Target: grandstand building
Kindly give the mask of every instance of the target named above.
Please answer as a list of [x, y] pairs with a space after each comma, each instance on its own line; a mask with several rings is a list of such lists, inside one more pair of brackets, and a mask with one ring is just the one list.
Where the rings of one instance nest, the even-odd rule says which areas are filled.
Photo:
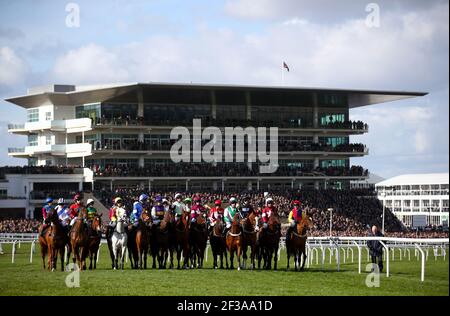
[[427, 219], [427, 225], [434, 226], [448, 226], [449, 210], [449, 173], [437, 173], [435, 174], [413, 174], [403, 175], [391, 178], [376, 184], [376, 188], [379, 199], [385, 207], [394, 213], [406, 226], [411, 227], [414, 215], [426, 215]]
[[[351, 121], [350, 112], [352, 108], [426, 95], [420, 92], [373, 91], [312, 88], [154, 83], [134, 83], [133, 84], [92, 86], [54, 85], [29, 89], [28, 94], [5, 100], [26, 109], [27, 113], [26, 122], [9, 125], [8, 132], [28, 137], [28, 144], [23, 148], [9, 148], [8, 152], [10, 156], [27, 159], [30, 166], [80, 166], [92, 169], [96, 189], [113, 189], [123, 187], [141, 187], [147, 190], [193, 191], [198, 190], [236, 191], [245, 190], [276, 190], [310, 188], [350, 188], [350, 181], [366, 180], [369, 172], [360, 166], [351, 166], [350, 158], [367, 156], [369, 151], [365, 144], [351, 144], [350, 136], [366, 134], [369, 130], [366, 123]], [[172, 163], [169, 151], [175, 140], [170, 139], [170, 131], [177, 126], [184, 126], [191, 130], [195, 118], [202, 119], [202, 127], [215, 126], [222, 130], [226, 127], [278, 127], [278, 169], [275, 173], [261, 174], [257, 163]]]

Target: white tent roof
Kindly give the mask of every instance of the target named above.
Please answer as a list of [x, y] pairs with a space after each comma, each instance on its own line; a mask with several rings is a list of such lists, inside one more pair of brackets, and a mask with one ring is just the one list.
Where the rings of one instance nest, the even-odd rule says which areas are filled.
[[397, 176], [378, 183], [377, 182], [376, 187], [380, 186], [384, 186], [409, 185], [415, 185], [438, 184], [449, 184], [449, 173], [433, 173], [431, 174], [409, 174]]

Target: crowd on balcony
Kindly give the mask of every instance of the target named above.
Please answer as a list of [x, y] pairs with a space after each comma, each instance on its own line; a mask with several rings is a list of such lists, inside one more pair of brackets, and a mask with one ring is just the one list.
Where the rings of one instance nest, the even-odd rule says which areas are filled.
[[4, 178], [4, 174], [74, 174], [74, 166], [5, 166], [0, 168], [0, 178]]
[[[169, 151], [176, 141], [167, 139], [163, 141], [145, 141], [137, 139], [113, 139], [109, 140], [105, 140], [101, 142], [94, 142], [94, 149], [98, 151], [103, 150], [117, 150], [140, 151]], [[283, 141], [279, 141], [278, 146], [278, 151], [283, 152], [297, 151], [300, 152], [313, 152], [317, 151], [332, 152], [340, 152], [361, 153], [367, 150], [365, 145], [361, 143], [343, 144], [339, 144], [335, 146], [325, 144], [309, 142], [302, 143]], [[222, 146], [222, 150], [225, 150], [225, 144], [223, 141]], [[202, 146], [210, 141], [202, 141]], [[246, 143], [245, 148], [248, 148]]]
[[[110, 165], [104, 166], [94, 165], [91, 167], [96, 177], [146, 177], [150, 176], [157, 177], [205, 177], [209, 176], [220, 177], [231, 177], [235, 176], [248, 177], [261, 176], [258, 165], [253, 163], [250, 169], [247, 164], [241, 163], [225, 164], [227, 163], [220, 163], [215, 166], [211, 164], [203, 163], [175, 163], [169, 162], [150, 165], [145, 167], [129, 166], [120, 166]], [[265, 176], [301, 176], [305, 175], [348, 176], [368, 176], [368, 170], [360, 166], [351, 166], [350, 168], [340, 167], [331, 167], [323, 168], [319, 167], [315, 168], [304, 168], [292, 167], [288, 165], [280, 164], [276, 172], [272, 173], [262, 174]]]
[[[291, 128], [313, 128], [313, 122], [310, 120], [285, 120], [281, 121], [267, 120], [256, 120], [234, 119], [221, 119], [223, 118], [214, 119], [209, 116], [204, 116], [185, 119], [176, 119], [178, 118], [152, 120], [141, 116], [131, 117], [128, 115], [113, 117], [108, 117], [104, 116], [92, 119], [95, 125], [135, 126], [142, 126], [146, 125], [151, 126], [165, 126], [192, 125], [192, 120], [195, 118], [202, 119], [202, 126], [217, 126], [221, 127], [230, 126], [237, 126], [246, 127], [250, 126], [257, 127], [268, 127]], [[340, 129], [359, 130], [368, 130], [368, 125], [361, 121], [350, 121], [341, 122], [335, 121], [320, 125], [320, 128]]]

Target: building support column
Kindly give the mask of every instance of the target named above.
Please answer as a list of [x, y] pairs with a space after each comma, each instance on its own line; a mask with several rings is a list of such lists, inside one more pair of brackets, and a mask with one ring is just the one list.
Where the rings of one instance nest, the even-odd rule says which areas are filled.
[[140, 117], [144, 117], [144, 104], [143, 95], [143, 91], [142, 87], [139, 86], [137, 90], [138, 107], [137, 116]]
[[316, 157], [315, 156], [313, 164], [313, 168], [315, 169], [319, 167], [319, 159], [320, 158]]
[[216, 97], [214, 89], [213, 91], [212, 89], [210, 93], [211, 95], [211, 115], [213, 120], [216, 120], [217, 118], [217, 110]]
[[291, 182], [291, 190], [295, 189], [294, 188], [294, 179], [292, 179]]
[[260, 179], [257, 179], [257, 189], [259, 192], [260, 188]]
[[[67, 149], [67, 147], [68, 141], [67, 130], [66, 128], [65, 137], [65, 145]], [[66, 152], [65, 157], [66, 155], [66, 168], [68, 165], [68, 157]]]
[[[83, 153], [82, 160], [82, 166], [84, 169], [85, 165], [85, 157]], [[82, 131], [82, 141], [83, 145], [85, 141], [84, 132], [85, 131]]]
[[222, 192], [226, 191], [225, 190], [225, 179], [222, 179]]
[[250, 92], [248, 91], [245, 92], [246, 108], [246, 118], [247, 120], [251, 120], [251, 99]]
[[152, 181], [150, 178], [148, 181], [148, 191], [151, 192], [152, 188]]
[[319, 187], [319, 181], [317, 180], [313, 182], [315, 183], [314, 184], [315, 190], [319, 190], [320, 185]]
[[83, 183], [84, 182], [80, 181], [78, 187], [78, 189], [80, 192], [83, 191]]
[[317, 93], [313, 93], [313, 126], [314, 128], [318, 128], [319, 126], [319, 121], [318, 104], [318, 98]]
[[114, 190], [113, 189], [113, 180], [111, 180], [110, 183], [110, 191]]
[[144, 167], [144, 157], [142, 156], [140, 156], [138, 162], [139, 167], [142, 168]]

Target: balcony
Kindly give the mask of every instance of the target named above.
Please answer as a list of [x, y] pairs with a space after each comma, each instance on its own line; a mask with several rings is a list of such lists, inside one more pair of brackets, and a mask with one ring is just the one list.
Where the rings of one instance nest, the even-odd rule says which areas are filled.
[[8, 124], [8, 132], [17, 134], [21, 134], [25, 135], [31, 132], [34, 132], [48, 130], [55, 132], [72, 133], [77, 133], [84, 132], [92, 130], [92, 123], [91, 119], [87, 118], [83, 118], [79, 119], [59, 120], [44, 121], [34, 122], [28, 122], [24, 124]]
[[[245, 127], [253, 126], [254, 127], [278, 127], [280, 131], [287, 130], [298, 130], [304, 132], [320, 132], [326, 134], [331, 134], [334, 132], [349, 134], [361, 134], [369, 132], [369, 128], [367, 124], [359, 121], [336, 122], [314, 127], [312, 122], [307, 122], [301, 125], [289, 122], [260, 121], [250, 120], [215, 120], [208, 117], [202, 118], [202, 126], [232, 127], [236, 126]], [[124, 118], [97, 118], [94, 123], [96, 128], [135, 129], [165, 129], [176, 126], [185, 126], [189, 129], [192, 128], [192, 120], [160, 120], [150, 121], [140, 117], [136, 119]]]
[[69, 158], [73, 158], [89, 156], [92, 154], [91, 145], [88, 143], [74, 143], [76, 144], [59, 145], [61, 144], [52, 145], [28, 146], [21, 148], [8, 148], [8, 155], [11, 156], [21, 158], [28, 157], [40, 154], [49, 154], [55, 156], [61, 156]]

